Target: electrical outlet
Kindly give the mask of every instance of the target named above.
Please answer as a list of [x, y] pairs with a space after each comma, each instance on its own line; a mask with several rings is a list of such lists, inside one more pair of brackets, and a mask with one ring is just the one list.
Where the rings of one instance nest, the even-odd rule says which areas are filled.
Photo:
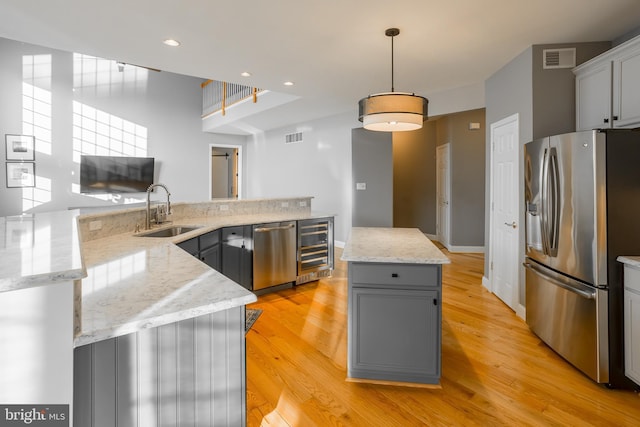
[[220, 205], [219, 207], [220, 211], [227, 211], [229, 210], [229, 206], [227, 205]]
[[356, 190], [366, 190], [366, 183], [356, 183]]
[[289, 207], [289, 203], [287, 202], [282, 202], [281, 205], [281, 207], [285, 208]]
[[307, 206], [307, 202], [305, 201], [300, 201], [299, 204], [300, 207], [305, 207]]
[[102, 221], [98, 220], [94, 221], [90, 221], [89, 224], [89, 230], [92, 231], [96, 231], [102, 229]]

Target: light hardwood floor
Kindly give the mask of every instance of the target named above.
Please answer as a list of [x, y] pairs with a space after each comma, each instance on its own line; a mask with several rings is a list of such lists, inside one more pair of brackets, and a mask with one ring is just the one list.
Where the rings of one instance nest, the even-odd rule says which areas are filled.
[[483, 258], [481, 254], [447, 254], [453, 263], [444, 267], [443, 280], [442, 381], [439, 390], [346, 382], [347, 322], [347, 289], [346, 266], [340, 259], [338, 249], [336, 259], [337, 268], [333, 277], [287, 290], [261, 296], [251, 307], [264, 309], [262, 314], [247, 335], [247, 426], [526, 426], [640, 426], [640, 396], [634, 391], [611, 390], [597, 385], [562, 359], [531, 333], [523, 320], [481, 285]]

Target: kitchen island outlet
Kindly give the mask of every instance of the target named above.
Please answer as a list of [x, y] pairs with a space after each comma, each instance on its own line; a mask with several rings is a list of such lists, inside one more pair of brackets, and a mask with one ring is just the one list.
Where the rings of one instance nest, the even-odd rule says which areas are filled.
[[417, 229], [356, 227], [352, 229], [341, 259], [348, 262], [348, 351], [347, 376], [350, 381], [404, 383], [438, 385], [440, 380], [441, 368], [442, 264], [450, 262], [427, 237]]

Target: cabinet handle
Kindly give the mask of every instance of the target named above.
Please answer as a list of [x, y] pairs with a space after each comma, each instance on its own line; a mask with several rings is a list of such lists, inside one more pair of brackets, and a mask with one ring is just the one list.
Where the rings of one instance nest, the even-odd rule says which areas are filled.
[[619, 120], [618, 119], [618, 116], [615, 116], [614, 114], [613, 119], [615, 121]]
[[392, 272], [391, 277], [396, 278], [398, 277], [398, 274], [397, 273], [393, 273]]
[[435, 297], [433, 300], [433, 305], [436, 306], [438, 305], [437, 299]]
[[609, 123], [609, 119], [607, 118], [606, 117], [603, 121], [605, 122], [603, 123]]

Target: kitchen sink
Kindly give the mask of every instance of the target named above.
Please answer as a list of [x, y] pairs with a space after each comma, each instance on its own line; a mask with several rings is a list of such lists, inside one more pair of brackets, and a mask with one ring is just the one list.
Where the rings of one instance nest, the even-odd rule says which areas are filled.
[[160, 229], [158, 230], [136, 234], [134, 236], [141, 237], [172, 237], [195, 230], [201, 227], [187, 226], [172, 226], [172, 227]]

